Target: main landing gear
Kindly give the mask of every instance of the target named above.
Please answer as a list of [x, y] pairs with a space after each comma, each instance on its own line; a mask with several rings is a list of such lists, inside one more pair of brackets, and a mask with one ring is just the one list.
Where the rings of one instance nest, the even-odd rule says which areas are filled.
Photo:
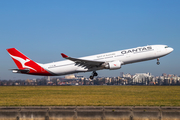
[[93, 71], [92, 76], [91, 74], [90, 79], [93, 79], [95, 77], [93, 76], [98, 76], [97, 72], [95, 71]]
[[157, 59], [157, 65], [159, 65], [160, 64], [159, 59], [158, 57]]

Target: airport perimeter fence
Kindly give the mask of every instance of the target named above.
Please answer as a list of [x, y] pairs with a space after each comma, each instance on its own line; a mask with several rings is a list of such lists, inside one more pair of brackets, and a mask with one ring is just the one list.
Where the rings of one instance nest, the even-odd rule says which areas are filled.
[[51, 107], [0, 107], [0, 120], [180, 120], [180, 107], [146, 107], [123, 106], [53, 106]]

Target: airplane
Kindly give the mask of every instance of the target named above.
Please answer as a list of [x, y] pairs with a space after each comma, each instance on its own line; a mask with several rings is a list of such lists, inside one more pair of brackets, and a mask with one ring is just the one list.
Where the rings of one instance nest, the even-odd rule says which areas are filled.
[[157, 65], [160, 65], [159, 58], [164, 56], [172, 52], [173, 48], [169, 47], [166, 45], [146, 45], [148, 46], [139, 47], [123, 50], [106, 53], [100, 54], [84, 57], [78, 58], [70, 57], [63, 53], [61, 53], [61, 56], [66, 60], [44, 64], [39, 63], [35, 62], [27, 57], [16, 49], [17, 48], [11, 48], [7, 49], [8, 52], [11, 57], [15, 63], [17, 65], [18, 69], [11, 69], [13, 73], [18, 73], [34, 75], [51, 76], [57, 76], [70, 74], [82, 72], [88, 72], [92, 71], [92, 76], [91, 74], [90, 79], [94, 79], [94, 76], [98, 76], [97, 72], [95, 71], [100, 70], [106, 69], [113, 70], [120, 69], [122, 65], [130, 64], [132, 63], [150, 60], [155, 59], [157, 59]]

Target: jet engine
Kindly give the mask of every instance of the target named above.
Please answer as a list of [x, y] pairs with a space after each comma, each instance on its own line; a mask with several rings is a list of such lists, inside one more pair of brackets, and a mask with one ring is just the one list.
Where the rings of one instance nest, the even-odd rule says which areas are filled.
[[114, 61], [107, 63], [105, 66], [106, 69], [115, 70], [116, 69], [120, 69], [121, 67], [121, 62], [119, 61]]

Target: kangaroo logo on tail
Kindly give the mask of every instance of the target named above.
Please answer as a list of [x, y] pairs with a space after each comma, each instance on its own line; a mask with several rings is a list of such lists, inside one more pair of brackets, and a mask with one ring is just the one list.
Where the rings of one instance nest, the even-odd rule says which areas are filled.
[[33, 68], [25, 65], [25, 63], [29, 62], [31, 60], [27, 59], [25, 60], [19, 57], [14, 56], [10, 54], [10, 56], [20, 62], [22, 66], [22, 68], [27, 68], [31, 69], [35, 71], [38, 71]]

